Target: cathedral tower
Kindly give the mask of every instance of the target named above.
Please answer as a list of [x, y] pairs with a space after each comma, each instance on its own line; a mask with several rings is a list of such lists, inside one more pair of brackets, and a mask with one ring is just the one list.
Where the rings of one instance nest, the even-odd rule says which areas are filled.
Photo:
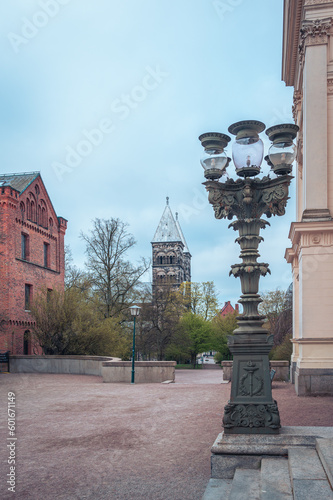
[[185, 281], [191, 281], [191, 255], [188, 248], [178, 220], [178, 213], [175, 220], [169, 205], [169, 199], [167, 196], [166, 201], [166, 206], [163, 213], [152, 241], [152, 276], [153, 294], [157, 287], [168, 284], [172, 284], [177, 287]]

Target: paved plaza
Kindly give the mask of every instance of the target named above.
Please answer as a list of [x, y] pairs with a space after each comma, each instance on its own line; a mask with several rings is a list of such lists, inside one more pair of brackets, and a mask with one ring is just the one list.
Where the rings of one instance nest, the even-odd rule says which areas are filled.
[[[0, 481], [2, 499], [47, 500], [101, 499], [116, 500], [142, 499], [149, 500], [200, 500], [210, 477], [210, 448], [221, 429], [222, 412], [230, 394], [230, 384], [223, 384], [220, 370], [178, 370], [175, 384], [105, 384], [100, 377], [91, 376], [40, 374], [0, 374], [1, 444]], [[295, 426], [333, 426], [333, 397], [297, 398], [292, 384], [273, 382], [273, 396], [278, 402], [282, 425]], [[6, 483], [9, 466], [8, 461], [7, 396], [9, 392], [15, 393], [16, 414], [15, 469], [16, 493], [8, 492]]]

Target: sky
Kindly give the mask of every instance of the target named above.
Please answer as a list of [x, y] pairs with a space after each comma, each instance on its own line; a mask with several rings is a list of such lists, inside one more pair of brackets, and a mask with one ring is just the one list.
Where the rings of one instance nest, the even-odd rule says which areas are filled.
[[[85, 245], [78, 235], [89, 232], [94, 218], [118, 218], [127, 223], [137, 242], [128, 257], [135, 264], [141, 256], [151, 257], [151, 242], [169, 196], [171, 211], [179, 213], [179, 220], [192, 256], [192, 281], [214, 281], [221, 305], [229, 299], [234, 306], [240, 295], [240, 280], [229, 276], [230, 265], [240, 262], [239, 247], [234, 241], [237, 235], [228, 225], [230, 221], [215, 219], [212, 206], [208, 203], [200, 159], [203, 150], [197, 137], [202, 133], [212, 131], [227, 133], [229, 125], [239, 120], [256, 119], [264, 122], [267, 127], [280, 123], [293, 123], [291, 110], [293, 89], [281, 82], [283, 0], [266, 0], [13, 0], [2, 3], [0, 10], [0, 51], [2, 74], [0, 85], [0, 145], [1, 173], [40, 171], [57, 214], [68, 219], [66, 242], [71, 248], [75, 264], [82, 268], [85, 260]], [[289, 244], [288, 235], [291, 221], [295, 220], [295, 181], [293, 181], [286, 216], [270, 218], [271, 227], [262, 232], [265, 241], [260, 246], [260, 261], [269, 263], [272, 274], [261, 279], [260, 290], [286, 289], [292, 280], [290, 267], [283, 258]], [[232, 162], [228, 168], [230, 177], [236, 178]], [[265, 155], [269, 146], [264, 133]], [[263, 164], [263, 175], [270, 169]], [[226, 152], [231, 156], [231, 145]]]

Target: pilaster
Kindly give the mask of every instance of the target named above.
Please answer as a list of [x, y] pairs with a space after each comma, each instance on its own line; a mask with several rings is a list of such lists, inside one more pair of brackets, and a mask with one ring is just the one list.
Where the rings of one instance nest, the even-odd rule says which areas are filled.
[[303, 135], [304, 139], [303, 146], [303, 209], [302, 220], [325, 220], [330, 218], [330, 213], [328, 205], [328, 196], [327, 183], [328, 179], [327, 160], [327, 126], [328, 122], [327, 113], [327, 50], [329, 35], [332, 23], [332, 18], [309, 20], [303, 21], [300, 33], [300, 44], [299, 48], [301, 65], [303, 65]]

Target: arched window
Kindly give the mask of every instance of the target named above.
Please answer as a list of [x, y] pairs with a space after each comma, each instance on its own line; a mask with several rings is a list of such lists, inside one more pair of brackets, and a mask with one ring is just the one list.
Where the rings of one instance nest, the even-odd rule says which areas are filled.
[[33, 222], [36, 222], [36, 206], [34, 202], [35, 201], [31, 201], [30, 208], [31, 206], [31, 216], [30, 220]]
[[24, 202], [21, 201], [20, 204], [21, 219], [24, 220], [25, 212], [25, 206]]
[[29, 218], [27, 215], [27, 218], [33, 222], [36, 222], [37, 218], [37, 209], [35, 197], [33, 193], [31, 192], [29, 192], [27, 202], [27, 213], [28, 211], [28, 202], [29, 200], [30, 207], [29, 214]]
[[159, 252], [156, 257], [156, 263], [160, 265], [166, 264], [165, 263], [165, 255], [163, 253]]
[[42, 206], [38, 205], [37, 212], [37, 223], [40, 225], [42, 225], [42, 212], [41, 207]]
[[42, 198], [39, 202], [39, 203], [38, 224], [45, 228], [48, 228], [48, 220], [47, 207], [45, 202]]
[[46, 228], [47, 228], [47, 217], [46, 210], [43, 206], [42, 209], [42, 226]]
[[26, 202], [27, 212], [27, 219], [30, 220], [31, 220], [31, 204], [29, 199], [27, 198]]

